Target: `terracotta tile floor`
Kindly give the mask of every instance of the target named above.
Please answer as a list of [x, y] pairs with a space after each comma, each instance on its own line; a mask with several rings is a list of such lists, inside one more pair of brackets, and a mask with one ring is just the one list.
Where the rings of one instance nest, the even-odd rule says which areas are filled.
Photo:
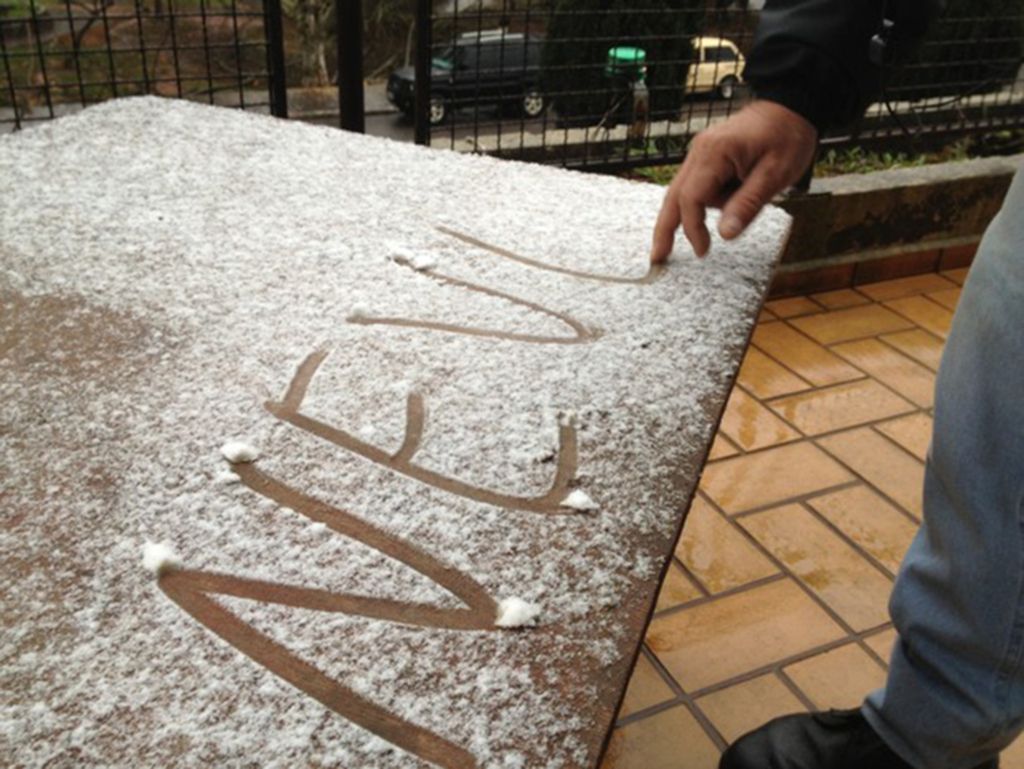
[[[930, 438], [935, 372], [966, 270], [954, 270], [768, 303], [743, 366], [666, 581], [602, 769], [714, 769], [726, 744], [772, 717], [801, 710], [856, 706], [868, 692], [882, 684], [895, 634], [888, 620], [887, 602], [898, 565], [920, 522], [923, 462]], [[1024, 769], [1024, 742], [1019, 741], [1002, 758], [1002, 769]]]

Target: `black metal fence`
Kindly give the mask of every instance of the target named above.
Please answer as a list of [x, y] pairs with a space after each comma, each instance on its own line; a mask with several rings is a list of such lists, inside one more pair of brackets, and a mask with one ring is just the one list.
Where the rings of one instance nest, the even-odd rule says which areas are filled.
[[[472, 5], [449, 3], [445, 10], [431, 12], [431, 0], [418, 0], [424, 22], [418, 29], [418, 50], [431, 52], [432, 63], [422, 56], [417, 71], [418, 102], [400, 93], [410, 87], [394, 78], [389, 86], [416, 121], [418, 141], [435, 146], [598, 170], [634, 167], [679, 161], [694, 133], [729, 116], [752, 97], [741, 75], [760, 14], [743, 3], [667, 0], [508, 0]], [[885, 97], [853, 131], [824, 137], [823, 144], [837, 146], [899, 138], [915, 141], [1024, 126], [1024, 4], [1018, 0], [951, 0], [919, 54], [903, 66], [886, 68]]]
[[[150, 93], [289, 116], [289, 86], [302, 86], [312, 75], [321, 87], [292, 93], [292, 116], [333, 123], [356, 131], [364, 129], [363, 71], [368, 58], [378, 57], [366, 71], [396, 69], [387, 82], [387, 98], [400, 112], [382, 119], [389, 135], [439, 147], [595, 170], [609, 170], [679, 161], [691, 136], [734, 112], [751, 98], [742, 74], [760, 13], [740, 0], [321, 0], [0, 0], [0, 132], [17, 129], [113, 97]], [[947, 10], [917, 58], [902, 68], [886, 68], [886, 96], [853, 132], [824, 138], [831, 145], [885, 141], [898, 137], [948, 137], [1024, 126], [1024, 4], [1019, 0], [947, 0]], [[315, 118], [300, 103], [314, 90], [322, 109]], [[403, 43], [415, 71], [390, 65], [401, 63]], [[392, 13], [392, 38], [375, 36], [375, 29], [387, 27]]]
[[152, 94], [198, 100], [286, 116], [280, 0], [253, 3], [246, 0], [15, 0], [0, 0], [0, 133], [73, 112], [87, 105], [122, 96]]

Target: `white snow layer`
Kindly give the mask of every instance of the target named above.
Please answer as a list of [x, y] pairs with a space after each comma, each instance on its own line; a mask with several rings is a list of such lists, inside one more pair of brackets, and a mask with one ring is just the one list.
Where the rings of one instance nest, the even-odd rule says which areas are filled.
[[[303, 513], [301, 501], [283, 507], [260, 490], [259, 474], [287, 486], [343, 521], [362, 521], [474, 582], [495, 601], [507, 595], [544, 607], [543, 623], [528, 632], [466, 631], [403, 624], [222, 596], [211, 600], [296, 657], [369, 701], [469, 752], [480, 767], [576, 767], [596, 762], [591, 703], [606, 692], [609, 666], [628, 666], [626, 615], [643, 616], [715, 423], [706, 405], [720, 401], [736, 367], [789, 222], [783, 212], [768, 209], [739, 241], [715, 242], [709, 258], [696, 260], [681, 239], [668, 269], [654, 283], [611, 283], [539, 269], [454, 237], [451, 232], [577, 273], [637, 278], [647, 273], [647, 252], [663, 189], [621, 180], [437, 151], [186, 102], [144, 98], [110, 102], [0, 140], [0, 304], [5, 334], [0, 373], [0, 462], [7, 515], [0, 533], [5, 628], [0, 637], [0, 752], [12, 765], [207, 765], [319, 766], [401, 769], [428, 765], [326, 709], [211, 633], [136, 568], [139, 542], [171, 542], [191, 570], [461, 611], [463, 601], [416, 569]], [[571, 483], [601, 504], [593, 513], [532, 512], [472, 498], [423, 480], [440, 476], [512, 499], [549, 494], [565, 432], [572, 429], [579, 460]], [[289, 421], [279, 408], [304, 360], [316, 352], [327, 355], [306, 388], [299, 416]], [[261, 450], [258, 466], [232, 465], [244, 484], [223, 475], [222, 436], [244, 436]], [[311, 421], [343, 432], [366, 448], [361, 454], [307, 431]], [[422, 430], [406, 439], [411, 403], [423, 405]], [[151, 547], [146, 568], [164, 569], [176, 559]], [[427, 324], [379, 325], [381, 317]]]
[[156, 543], [148, 541], [143, 545], [143, 567], [158, 577], [169, 571], [181, 568], [182, 562], [180, 558], [167, 543]]
[[511, 597], [501, 601], [498, 606], [498, 613], [495, 623], [498, 627], [512, 628], [534, 625], [542, 610], [539, 605], [531, 603], [517, 597]]

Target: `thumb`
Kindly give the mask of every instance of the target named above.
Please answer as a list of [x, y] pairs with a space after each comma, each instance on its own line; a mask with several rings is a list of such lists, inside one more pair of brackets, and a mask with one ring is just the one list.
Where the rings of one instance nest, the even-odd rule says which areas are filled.
[[762, 160], [753, 169], [736, 192], [732, 194], [724, 205], [718, 228], [721, 236], [727, 240], [736, 238], [745, 230], [765, 205], [786, 186], [772, 161]]

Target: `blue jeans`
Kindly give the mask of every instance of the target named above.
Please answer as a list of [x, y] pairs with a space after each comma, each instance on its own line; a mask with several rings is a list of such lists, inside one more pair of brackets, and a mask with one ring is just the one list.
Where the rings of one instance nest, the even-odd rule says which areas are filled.
[[937, 378], [934, 435], [926, 469], [923, 525], [904, 559], [889, 607], [899, 635], [885, 688], [871, 694], [863, 704], [864, 715], [889, 746], [918, 769], [967, 769], [994, 757], [1024, 729], [1024, 172], [1018, 172], [1001, 210], [988, 229], [966, 282]]

